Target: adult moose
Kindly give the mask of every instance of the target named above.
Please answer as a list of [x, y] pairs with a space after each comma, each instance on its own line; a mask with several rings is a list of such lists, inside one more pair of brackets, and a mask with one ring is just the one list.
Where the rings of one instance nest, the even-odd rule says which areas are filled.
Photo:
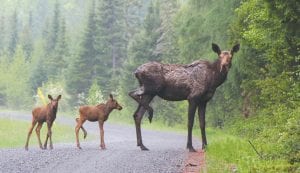
[[139, 83], [140, 87], [135, 90], [130, 92], [129, 95], [139, 103], [138, 107], [134, 114], [134, 118], [135, 122], [137, 139], [137, 146], [140, 146], [141, 150], [149, 150], [142, 144], [141, 127], [141, 121], [145, 112], [148, 111], [149, 115], [149, 121], [151, 122], [153, 115], [153, 109], [148, 105], [156, 95], [163, 99], [171, 101], [176, 101], [187, 100], [189, 104], [188, 107], [188, 130], [187, 147], [191, 153], [195, 151], [192, 145], [192, 131], [196, 109], [198, 108], [198, 113], [202, 139], [202, 150], [206, 147], [207, 143], [205, 129], [205, 111], [207, 102], [212, 98], [217, 87], [221, 85], [225, 80], [231, 65], [232, 58], [234, 53], [238, 52], [240, 45], [236, 44], [230, 51], [221, 51], [218, 45], [213, 43], [212, 46], [212, 50], [218, 54], [218, 59], [211, 63], [203, 60], [199, 60], [187, 65], [169, 64], [164, 64], [156, 62], [149, 62], [139, 66], [135, 72], [135, 76]]
[[115, 109], [122, 110], [122, 106], [118, 105], [117, 99], [116, 101], [110, 93], [110, 98], [105, 104], [103, 103], [99, 104], [95, 106], [81, 106], [79, 109], [79, 118], [76, 118], [77, 126], [76, 124], [75, 130], [76, 138], [76, 142], [78, 149], [81, 149], [79, 141], [79, 136], [78, 138], [80, 128], [82, 129], [84, 134], [84, 138], [86, 138], [87, 134], [86, 130], [84, 129], [83, 124], [86, 120], [93, 122], [94, 122], [98, 121], [100, 130], [100, 147], [103, 149], [107, 148], [106, 147], [104, 141], [104, 130], [103, 125], [104, 127], [104, 123], [108, 118], [110, 113]]
[[[53, 99], [51, 95], [48, 95], [48, 99], [49, 98], [51, 102], [45, 106], [35, 108], [32, 112], [32, 124], [30, 128], [28, 133], [26, 142], [25, 146], [25, 150], [28, 150], [28, 146], [29, 140], [36, 123], [38, 123], [38, 125], [36, 128], [36, 132], [38, 139], [39, 145], [41, 149], [47, 149], [47, 145], [48, 137], [50, 140], [50, 149], [53, 149], [52, 138], [52, 133], [51, 128], [53, 123], [56, 118], [56, 115], [58, 106], [58, 102], [61, 98], [61, 95], [60, 95], [55, 99]], [[44, 146], [43, 148], [40, 137], [40, 129], [41, 129], [44, 122], [48, 122], [47, 123], [48, 130]]]

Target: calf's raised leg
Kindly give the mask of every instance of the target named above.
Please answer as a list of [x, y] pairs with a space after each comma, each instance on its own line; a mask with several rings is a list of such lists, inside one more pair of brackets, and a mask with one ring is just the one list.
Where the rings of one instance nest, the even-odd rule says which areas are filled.
[[82, 126], [85, 121], [84, 119], [78, 118], [77, 120], [76, 118], [77, 124], [75, 128], [76, 140], [76, 144], [78, 149], [81, 149], [79, 141], [79, 130]]

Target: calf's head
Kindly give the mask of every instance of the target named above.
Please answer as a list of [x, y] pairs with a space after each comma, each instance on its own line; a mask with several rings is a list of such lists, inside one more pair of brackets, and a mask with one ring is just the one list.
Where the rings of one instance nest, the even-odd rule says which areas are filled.
[[229, 51], [221, 51], [221, 50], [218, 45], [213, 43], [212, 46], [213, 51], [217, 53], [220, 61], [220, 72], [222, 72], [222, 70], [226, 70], [227, 73], [230, 67], [231, 67], [231, 63], [233, 56], [233, 54], [239, 51], [240, 45], [241, 44], [237, 44]]
[[53, 99], [51, 95], [48, 95], [48, 97], [50, 100], [51, 101], [50, 104], [51, 109], [53, 109], [57, 110], [58, 105], [58, 101], [61, 99], [61, 95], [60, 95], [55, 99]]
[[107, 104], [110, 108], [115, 109], [122, 110], [122, 106], [120, 106], [117, 101], [118, 100], [115, 100], [112, 95], [113, 94], [110, 94], [110, 98], [107, 102]]

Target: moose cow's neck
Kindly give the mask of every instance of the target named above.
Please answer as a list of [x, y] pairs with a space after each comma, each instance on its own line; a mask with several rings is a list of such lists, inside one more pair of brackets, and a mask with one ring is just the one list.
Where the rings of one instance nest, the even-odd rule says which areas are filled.
[[219, 86], [226, 80], [229, 69], [228, 67], [228, 69], [224, 68], [223, 67], [221, 71], [221, 63], [220, 59], [217, 59], [216, 61], [212, 63], [213, 76], [212, 85], [217, 88]]

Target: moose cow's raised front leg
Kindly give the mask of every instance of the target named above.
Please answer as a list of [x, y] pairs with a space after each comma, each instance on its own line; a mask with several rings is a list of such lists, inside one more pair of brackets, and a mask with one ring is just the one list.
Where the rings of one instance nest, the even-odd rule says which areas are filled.
[[205, 116], [206, 106], [206, 102], [202, 103], [200, 103], [198, 107], [198, 111], [199, 121], [201, 131], [202, 141], [202, 149], [205, 149], [207, 145], [206, 135], [205, 128]]
[[196, 108], [197, 107], [195, 101], [189, 100], [188, 113], [188, 134], [187, 149], [189, 149], [190, 152], [195, 152], [197, 151], [193, 148], [192, 143], [192, 131], [194, 123], [194, 120]]
[[[153, 96], [145, 95], [138, 95], [138, 93], [139, 89], [136, 89], [136, 90], [129, 92], [129, 96], [133, 98], [137, 103], [138, 101], [138, 104], [140, 104], [147, 110], [149, 115], [148, 118], [150, 123], [152, 122], [153, 114], [153, 109], [149, 104], [153, 98]], [[148, 99], [149, 101], [148, 97], [152, 97], [149, 102]]]

